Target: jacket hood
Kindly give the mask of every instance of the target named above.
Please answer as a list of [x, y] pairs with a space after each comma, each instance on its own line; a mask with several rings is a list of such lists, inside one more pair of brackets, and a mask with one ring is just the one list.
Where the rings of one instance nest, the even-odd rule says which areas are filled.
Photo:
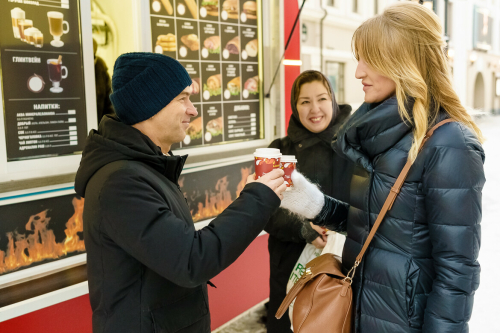
[[135, 128], [121, 122], [115, 115], [111, 116], [104, 116], [101, 121], [97, 130], [91, 130], [86, 140], [86, 144], [82, 154], [82, 158], [75, 179], [75, 190], [78, 195], [84, 197], [87, 184], [94, 174], [101, 168], [110, 163], [121, 160], [130, 160], [143, 162], [164, 175], [170, 180], [176, 184], [185, 162], [187, 156], [167, 156], [163, 154], [160, 148], [155, 144], [145, 135]]

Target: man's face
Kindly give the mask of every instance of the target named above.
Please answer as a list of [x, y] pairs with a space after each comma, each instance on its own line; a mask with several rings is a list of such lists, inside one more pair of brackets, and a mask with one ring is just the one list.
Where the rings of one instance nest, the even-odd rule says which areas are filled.
[[192, 88], [189, 86], [153, 117], [149, 119], [150, 123], [148, 136], [156, 138], [154, 141], [162, 147], [168, 147], [183, 140], [186, 135], [186, 131], [190, 122], [190, 118], [198, 115], [197, 110], [189, 99], [191, 94]]

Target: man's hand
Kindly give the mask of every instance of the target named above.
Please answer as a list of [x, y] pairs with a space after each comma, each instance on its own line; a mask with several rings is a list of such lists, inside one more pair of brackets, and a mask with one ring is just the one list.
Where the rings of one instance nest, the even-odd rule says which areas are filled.
[[255, 178], [255, 174], [248, 176], [247, 180], [247, 184], [254, 182], [258, 182], [263, 184], [267, 186], [276, 193], [276, 194], [282, 201], [283, 197], [283, 193], [286, 189], [286, 185], [284, 181], [283, 174], [284, 176], [284, 171], [280, 169], [276, 169], [256, 180]]

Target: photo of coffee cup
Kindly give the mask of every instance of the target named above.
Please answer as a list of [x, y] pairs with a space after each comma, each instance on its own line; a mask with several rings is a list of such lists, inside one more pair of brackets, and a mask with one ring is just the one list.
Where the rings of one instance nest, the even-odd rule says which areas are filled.
[[33, 21], [31, 20], [25, 19], [23, 20], [19, 20], [18, 23], [20, 38], [22, 41], [26, 41], [25, 31], [28, 29], [33, 27]]
[[43, 41], [44, 43], [43, 34], [41, 31], [38, 30], [34, 32], [33, 37], [34, 42], [34, 46], [39, 48], [43, 47]]
[[[53, 93], [62, 93], [63, 89], [60, 85], [60, 81], [67, 78], [68, 74], [68, 71], [66, 67], [62, 65], [61, 57], [58, 59], [48, 59], [47, 62], [49, 78], [53, 86], [49, 89]], [[61, 72], [65, 72], [64, 74]]]
[[291, 176], [292, 172], [296, 169], [296, 165], [297, 161], [294, 155], [283, 155], [281, 158], [280, 162], [281, 168], [284, 172], [284, 178], [287, 189], [285, 190], [291, 190], [292, 185], [293, 187], [293, 181], [292, 183]]
[[255, 164], [255, 178], [258, 179], [268, 173], [275, 169], [277, 169], [281, 167], [280, 163], [282, 154], [281, 154], [279, 149], [269, 148], [257, 148], [254, 154]]
[[[48, 18], [50, 34], [55, 38], [49, 43], [55, 47], [61, 47], [65, 44], [60, 39], [62, 35], [69, 32], [69, 26], [68, 22], [63, 20], [64, 16], [63, 13], [52, 11], [47, 13]], [[64, 25], [66, 25], [66, 29], [64, 29]]]
[[20, 21], [25, 19], [25, 12], [21, 9], [17, 7], [11, 10], [12, 25], [14, 37], [17, 39], [20, 39], [19, 25], [19, 21]]

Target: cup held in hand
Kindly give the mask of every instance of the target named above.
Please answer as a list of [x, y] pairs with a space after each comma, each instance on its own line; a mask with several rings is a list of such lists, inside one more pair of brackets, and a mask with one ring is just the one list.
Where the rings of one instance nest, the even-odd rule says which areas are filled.
[[292, 172], [296, 169], [296, 165], [297, 161], [294, 155], [283, 155], [281, 158], [280, 165], [281, 163], [281, 168], [284, 172], [284, 179], [287, 187], [286, 191], [291, 190], [292, 185], [293, 187], [293, 182], [291, 178]]
[[255, 161], [255, 174], [256, 180], [275, 169], [280, 168], [280, 162], [282, 154], [281, 154], [279, 149], [269, 148], [260, 148], [255, 151], [254, 155]]

